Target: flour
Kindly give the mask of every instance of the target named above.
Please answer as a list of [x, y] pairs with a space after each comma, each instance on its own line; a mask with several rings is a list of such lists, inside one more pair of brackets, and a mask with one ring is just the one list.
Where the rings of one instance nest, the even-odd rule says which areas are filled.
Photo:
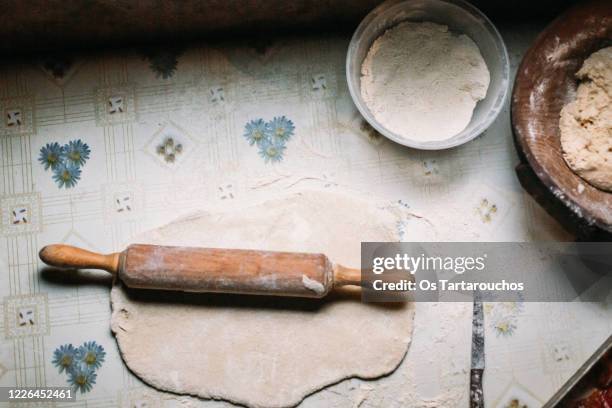
[[324, 293], [325, 289], [324, 285], [317, 281], [309, 278], [308, 276], [304, 275], [302, 275], [303, 286], [319, 295]]
[[560, 119], [561, 142], [564, 158], [569, 167], [577, 174], [594, 186], [604, 190], [612, 192], [612, 46], [600, 50], [593, 54], [586, 60], [576, 76], [582, 80], [577, 90], [577, 96], [575, 100], [568, 104], [562, 109]]
[[361, 67], [361, 95], [375, 118], [388, 129], [406, 139], [424, 142], [448, 139], [464, 130], [470, 121], [477, 102], [485, 98], [490, 80], [490, 74], [477, 45], [467, 35], [457, 35], [450, 32], [447, 26], [426, 22], [420, 23], [404, 22], [388, 30], [373, 43]]

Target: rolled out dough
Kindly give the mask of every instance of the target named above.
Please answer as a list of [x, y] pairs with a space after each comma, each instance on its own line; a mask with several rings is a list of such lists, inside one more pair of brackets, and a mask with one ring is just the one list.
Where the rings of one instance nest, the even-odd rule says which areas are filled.
[[[363, 304], [355, 291], [320, 300], [177, 293], [129, 290], [118, 284], [111, 290], [112, 327], [125, 363], [141, 379], [157, 389], [207, 398], [222, 399], [254, 407], [282, 407], [296, 405], [308, 394], [349, 377], [375, 378], [392, 372], [402, 360], [410, 343], [413, 326], [414, 308], [412, 304]], [[396, 207], [334, 193], [309, 192], [278, 199], [237, 212], [215, 213], [198, 213], [136, 238], [133, 242], [178, 245], [228, 247], [326, 253], [332, 261], [349, 266], [360, 266], [360, 241], [397, 241], [396, 225], [402, 210]]]

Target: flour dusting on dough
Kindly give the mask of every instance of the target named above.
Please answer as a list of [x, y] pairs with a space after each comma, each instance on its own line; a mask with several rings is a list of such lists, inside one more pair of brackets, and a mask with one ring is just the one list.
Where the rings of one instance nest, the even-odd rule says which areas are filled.
[[308, 276], [304, 275], [302, 275], [302, 282], [304, 286], [305, 287], [319, 295], [325, 293], [325, 289], [324, 285], [317, 281], [309, 278]]

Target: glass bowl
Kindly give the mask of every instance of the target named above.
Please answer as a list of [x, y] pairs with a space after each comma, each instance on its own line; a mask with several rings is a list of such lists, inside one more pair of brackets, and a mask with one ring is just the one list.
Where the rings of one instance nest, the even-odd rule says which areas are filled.
[[[502, 110], [508, 92], [509, 78], [509, 61], [507, 51], [502, 38], [497, 29], [485, 15], [472, 5], [462, 0], [388, 0], [369, 13], [360, 24], [353, 35], [348, 48], [346, 63], [346, 72], [349, 90], [354, 103], [363, 116], [378, 132], [401, 145], [424, 150], [439, 150], [454, 147], [472, 140], [488, 128]], [[485, 98], [477, 103], [469, 124], [464, 130], [448, 139], [426, 142], [411, 139], [393, 132], [377, 121], [362, 98], [360, 88], [361, 66], [372, 43], [388, 29], [404, 21], [422, 22], [427, 21], [447, 25], [452, 32], [466, 34], [477, 44], [490, 72], [490, 84]]]

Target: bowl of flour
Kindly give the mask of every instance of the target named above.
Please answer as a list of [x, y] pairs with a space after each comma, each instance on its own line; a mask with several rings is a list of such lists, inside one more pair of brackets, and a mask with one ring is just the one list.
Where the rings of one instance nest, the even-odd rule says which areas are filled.
[[472, 5], [462, 0], [389, 0], [372, 11], [360, 24], [352, 37], [347, 54], [346, 69], [349, 91], [356, 106], [363, 116], [379, 133], [400, 144], [417, 149], [436, 150], [454, 147], [472, 140], [488, 128], [502, 110], [508, 92], [509, 76], [509, 61], [505, 45], [498, 31], [488, 18]]

